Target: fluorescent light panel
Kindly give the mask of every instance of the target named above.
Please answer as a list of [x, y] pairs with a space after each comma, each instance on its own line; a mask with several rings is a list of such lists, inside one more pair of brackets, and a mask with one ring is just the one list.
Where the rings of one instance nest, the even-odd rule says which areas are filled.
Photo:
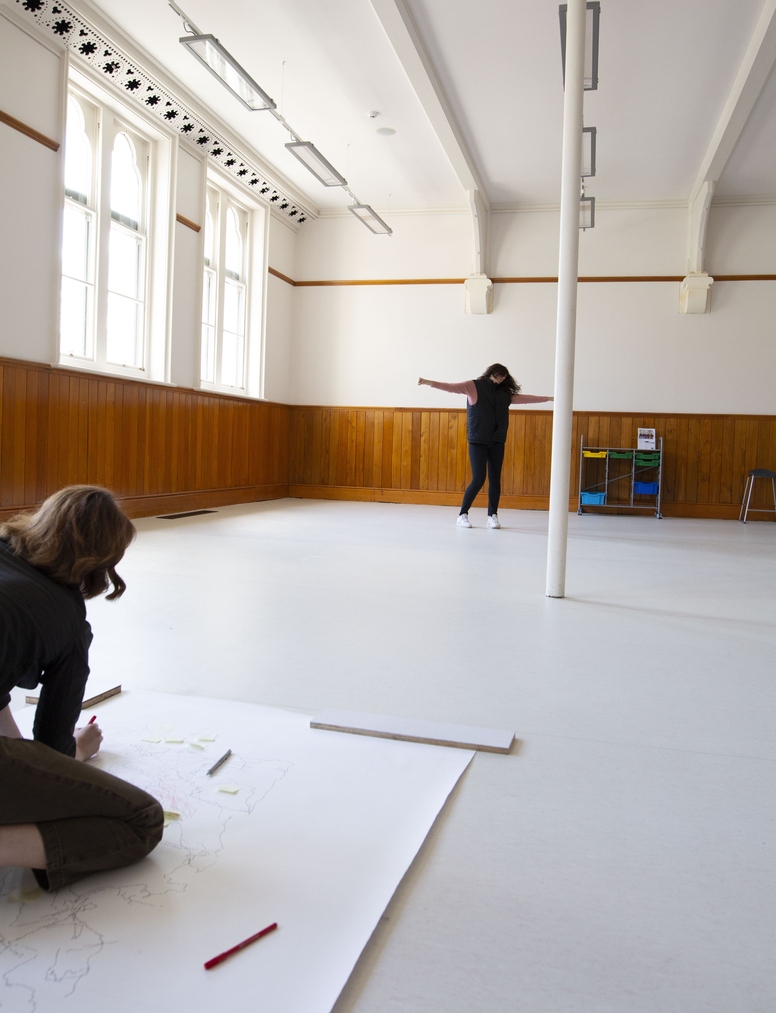
[[[599, 25], [600, 21], [600, 2], [595, 0], [586, 4], [586, 19], [584, 69], [584, 90], [597, 90], [598, 84]], [[567, 20], [567, 3], [559, 6], [563, 77], [565, 88], [565, 67]]]
[[257, 84], [213, 35], [188, 35], [178, 40], [250, 110], [257, 111], [276, 108], [276, 103]]
[[349, 210], [375, 234], [380, 234], [391, 235], [393, 230], [379, 217], [369, 205], [361, 204], [349, 205]]
[[584, 230], [595, 227], [595, 197], [581, 197], [579, 204], [579, 228]]
[[315, 147], [311, 142], [289, 142], [285, 146], [322, 184], [328, 187], [337, 186], [347, 186], [347, 181]]
[[581, 175], [584, 178], [594, 177], [596, 173], [596, 143], [597, 129], [594, 127], [583, 128], [582, 137], [582, 150]]

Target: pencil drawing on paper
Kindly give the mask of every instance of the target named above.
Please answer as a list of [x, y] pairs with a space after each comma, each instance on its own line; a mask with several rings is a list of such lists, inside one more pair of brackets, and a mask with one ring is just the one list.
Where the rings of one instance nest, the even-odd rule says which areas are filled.
[[200, 744], [196, 729], [186, 729], [175, 744], [163, 740], [166, 729], [150, 729], [146, 726], [127, 725], [111, 732], [111, 746], [96, 761], [101, 768], [133, 781], [154, 795], [166, 809], [181, 814], [165, 826], [163, 842], [149, 859], [133, 867], [86, 879], [49, 895], [40, 890], [28, 870], [0, 869], [0, 1012], [8, 1013], [57, 1013], [68, 1008], [64, 1001], [73, 996], [73, 1009], [78, 1008], [77, 988], [106, 950], [119, 944], [126, 918], [169, 917], [176, 907], [180, 911], [180, 897], [228, 851], [229, 830], [235, 821], [250, 819], [257, 806], [294, 766], [288, 760], [263, 758], [236, 751], [212, 778], [205, 771], [221, 753], [210, 735]]

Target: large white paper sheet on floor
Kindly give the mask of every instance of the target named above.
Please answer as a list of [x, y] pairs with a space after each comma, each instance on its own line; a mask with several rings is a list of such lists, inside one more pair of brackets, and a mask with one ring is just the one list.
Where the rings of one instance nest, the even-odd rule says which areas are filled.
[[[254, 705], [198, 698], [131, 692], [99, 706], [99, 721], [106, 738], [98, 765], [143, 787], [182, 815], [166, 827], [162, 844], [147, 859], [130, 868], [93, 876], [55, 893], [30, 896], [31, 874], [0, 869], [0, 1007], [3, 1013], [178, 1013], [265, 1011], [273, 1013], [329, 1013], [373, 929], [447, 797], [474, 754], [462, 750], [338, 734], [309, 728], [309, 717]], [[280, 929], [208, 972], [202, 963], [277, 920]], [[234, 753], [212, 778], [204, 773], [229, 747]], [[31, 724], [32, 708], [17, 715], [20, 725]], [[236, 795], [219, 791], [220, 785], [240, 788]], [[183, 737], [183, 743], [145, 741]]]

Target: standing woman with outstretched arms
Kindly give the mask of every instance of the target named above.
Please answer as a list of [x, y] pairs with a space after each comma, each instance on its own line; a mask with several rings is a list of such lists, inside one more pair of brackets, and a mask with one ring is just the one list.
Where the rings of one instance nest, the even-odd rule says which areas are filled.
[[[147, 855], [162, 839], [163, 807], [148, 793], [85, 762], [98, 752], [103, 735], [95, 722], [76, 729], [89, 670], [88, 653], [92, 637], [83, 601], [109, 591], [108, 600], [117, 599], [127, 587], [115, 569], [134, 536], [134, 527], [108, 490], [92, 486], [68, 486], [48, 498], [35, 513], [17, 516], [0, 526], [0, 865], [30, 868], [43, 889], [54, 890], [88, 874], [127, 865]], [[10, 690], [15, 687], [33, 688], [41, 685], [31, 741], [23, 738], [10, 709]]]
[[501, 488], [500, 483], [509, 418], [510, 404], [527, 404], [553, 401], [552, 397], [520, 394], [520, 387], [503, 364], [494, 362], [479, 378], [458, 383], [445, 383], [419, 378], [418, 385], [426, 385], [452, 393], [458, 393], [467, 395], [467, 433], [472, 479], [465, 492], [457, 522], [459, 527], [472, 528], [468, 512], [476, 496], [483, 487], [487, 473], [488, 483], [488, 513], [487, 528], [500, 528], [498, 509]]

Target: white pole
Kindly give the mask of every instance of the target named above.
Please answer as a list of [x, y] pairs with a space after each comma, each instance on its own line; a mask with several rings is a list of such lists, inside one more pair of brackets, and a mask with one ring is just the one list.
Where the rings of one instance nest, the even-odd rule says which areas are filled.
[[557, 326], [550, 497], [546, 595], [552, 597], [565, 597], [565, 589], [570, 473], [578, 271], [580, 174], [581, 170], [586, 0], [568, 0], [566, 32], [564, 114], [561, 191]]

